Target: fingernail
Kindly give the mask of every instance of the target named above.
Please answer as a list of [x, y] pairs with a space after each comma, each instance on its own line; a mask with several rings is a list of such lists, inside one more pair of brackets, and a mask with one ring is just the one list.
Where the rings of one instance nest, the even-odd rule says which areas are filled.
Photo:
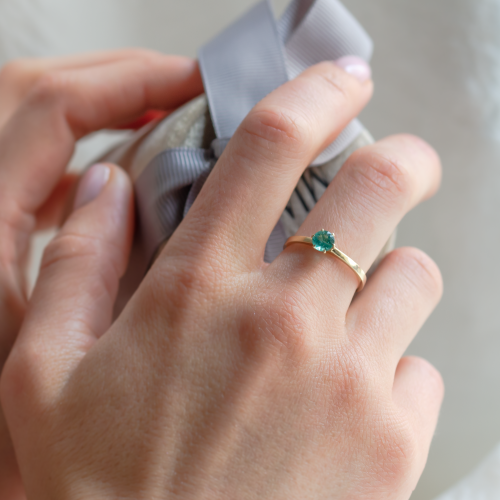
[[335, 61], [335, 64], [340, 67], [353, 76], [358, 79], [361, 83], [365, 83], [366, 81], [370, 80], [372, 75], [371, 68], [368, 63], [361, 58], [356, 56], [345, 56]]
[[96, 198], [100, 193], [108, 181], [110, 176], [110, 169], [107, 165], [101, 164], [95, 164], [85, 173], [79, 184], [75, 198], [74, 205], [74, 210], [76, 210], [87, 204]]

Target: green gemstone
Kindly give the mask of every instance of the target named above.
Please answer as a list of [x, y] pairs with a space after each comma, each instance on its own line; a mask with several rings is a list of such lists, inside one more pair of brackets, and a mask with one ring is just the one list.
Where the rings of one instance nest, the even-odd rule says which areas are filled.
[[335, 244], [335, 240], [334, 235], [330, 232], [322, 230], [316, 233], [312, 238], [313, 247], [318, 251], [323, 252], [332, 250]]

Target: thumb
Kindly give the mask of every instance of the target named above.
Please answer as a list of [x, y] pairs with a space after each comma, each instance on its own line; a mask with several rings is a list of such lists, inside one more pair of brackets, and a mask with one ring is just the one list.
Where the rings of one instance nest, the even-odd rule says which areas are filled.
[[15, 394], [23, 393], [25, 397], [44, 397], [41, 393], [49, 387], [57, 390], [86, 353], [111, 324], [113, 307], [120, 279], [126, 270], [133, 232], [133, 201], [131, 184], [126, 173], [116, 166], [107, 164], [97, 164], [87, 171], [80, 183], [75, 199], [75, 208], [59, 233], [45, 250], [38, 280], [30, 302], [24, 323], [6, 367], [2, 382], [3, 398], [9, 385], [21, 385], [16, 389], [12, 388]]

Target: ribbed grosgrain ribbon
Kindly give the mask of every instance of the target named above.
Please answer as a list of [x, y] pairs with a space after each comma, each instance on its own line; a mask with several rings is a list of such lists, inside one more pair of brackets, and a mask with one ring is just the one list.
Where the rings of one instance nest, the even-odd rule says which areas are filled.
[[[170, 237], [189, 209], [227, 143], [250, 110], [268, 94], [287, 81], [294, 78], [311, 65], [327, 60], [334, 60], [347, 55], [356, 55], [368, 61], [371, 57], [373, 48], [372, 41], [357, 21], [338, 0], [293, 0], [279, 21], [275, 20], [269, 0], [264, 0], [201, 49], [199, 56], [201, 72], [217, 139], [213, 142], [210, 150], [190, 148], [177, 148], [164, 151], [149, 164], [136, 182], [136, 193], [142, 236], [147, 256], [151, 257], [161, 243]], [[355, 119], [311, 165], [320, 165], [336, 157], [361, 133], [362, 125]], [[270, 239], [265, 259], [271, 261], [281, 249], [286, 237], [279, 224]]]

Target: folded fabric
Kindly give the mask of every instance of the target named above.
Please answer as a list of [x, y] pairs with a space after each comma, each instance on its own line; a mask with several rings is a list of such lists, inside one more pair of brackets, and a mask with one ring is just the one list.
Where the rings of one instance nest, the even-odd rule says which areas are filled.
[[[231, 137], [250, 110], [269, 93], [310, 66], [324, 60], [334, 60], [347, 55], [356, 55], [369, 61], [372, 53], [372, 42], [361, 26], [338, 0], [293, 0], [280, 21], [275, 20], [268, 0], [264, 0], [200, 50], [200, 65], [206, 94], [189, 103], [167, 118], [140, 131], [126, 144], [111, 153], [105, 159], [119, 164], [128, 170], [134, 182], [139, 218], [138, 230], [130, 274], [134, 275], [136, 282], [185, 216]], [[357, 149], [374, 141], [358, 120], [354, 120], [318, 157], [302, 176], [283, 214], [267, 244], [265, 260], [270, 263], [280, 253], [287, 238], [296, 232], [350, 154]], [[393, 237], [381, 253], [381, 257], [393, 248]]]

